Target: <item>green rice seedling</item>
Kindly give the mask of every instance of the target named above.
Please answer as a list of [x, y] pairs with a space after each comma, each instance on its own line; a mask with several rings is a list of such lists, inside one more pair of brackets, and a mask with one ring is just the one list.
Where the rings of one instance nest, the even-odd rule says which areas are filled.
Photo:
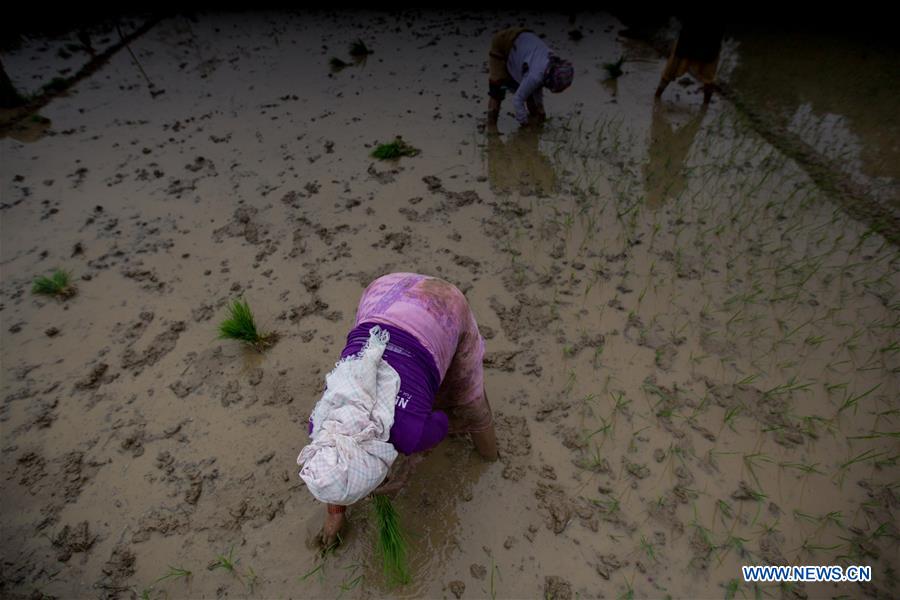
[[653, 544], [647, 541], [644, 535], [642, 535], [640, 540], [641, 548], [646, 554], [651, 561], [657, 562], [655, 551]]
[[819, 551], [831, 551], [841, 547], [843, 544], [838, 544], [830, 546], [826, 546], [818, 544], [812, 542], [810, 537], [803, 540], [803, 541], [799, 549], [811, 555], [812, 555]]
[[313, 575], [319, 573], [320, 577], [324, 574], [325, 563], [321, 562], [312, 569], [305, 574], [300, 577], [299, 580], [300, 582], [304, 582]]
[[831, 394], [834, 390], [841, 389], [846, 390], [850, 382], [841, 382], [843, 383], [831, 384], [825, 383], [823, 384], [827, 393]]
[[378, 145], [371, 155], [373, 157], [382, 160], [387, 160], [398, 159], [403, 156], [407, 156], [411, 157], [419, 154], [420, 150], [407, 143], [399, 136], [391, 142]]
[[253, 568], [248, 566], [245, 575], [246, 586], [250, 592], [252, 594], [256, 585], [258, 584], [259, 579]]
[[500, 577], [499, 567], [494, 562], [493, 556], [491, 556], [491, 565], [490, 588], [490, 596], [492, 600], [496, 600], [496, 591], [494, 579], [496, 575], [499, 579]]
[[624, 74], [624, 71], [622, 70], [622, 66], [625, 60], [624, 56], [620, 56], [620, 57], [617, 61], [613, 62], [604, 63], [603, 67], [607, 74], [607, 79], [614, 80]]
[[730, 550], [733, 549], [737, 552], [739, 556], [743, 558], [747, 557], [752, 554], [745, 546], [750, 540], [741, 537], [730, 533], [719, 547], [722, 551], [719, 556], [719, 563], [720, 565]]
[[740, 584], [737, 578], [733, 578], [726, 584], [725, 589], [725, 600], [732, 600], [735, 598]]
[[900, 460], [900, 454], [896, 454], [880, 460], [876, 458], [873, 461], [873, 465], [877, 468], [889, 467], [893, 467], [897, 465]]
[[182, 578], [186, 579], [192, 577], [192, 572], [189, 570], [169, 566], [169, 571], [164, 575], [158, 579], [154, 581], [152, 585], [164, 581], [169, 580], [173, 580], [177, 579]]
[[221, 554], [217, 555], [214, 561], [208, 566], [208, 570], [215, 570], [222, 569], [230, 573], [243, 583], [241, 576], [236, 567], [238, 560], [233, 557], [234, 545], [229, 550], [227, 555], [225, 554]]
[[796, 391], [806, 391], [815, 383], [811, 381], [804, 384], [798, 383], [795, 376], [792, 376], [787, 383], [776, 386], [764, 392], [763, 395], [767, 397], [771, 395], [790, 393]]
[[724, 500], [720, 499], [716, 501], [713, 517], [714, 521], [716, 513], [720, 514], [723, 525], [727, 527], [727, 523], [726, 519], [733, 519], [733, 509], [730, 503]]
[[883, 432], [872, 430], [870, 434], [865, 435], [853, 436], [849, 436], [845, 439], [870, 439], [893, 438], [900, 439], [900, 431], [890, 432]]
[[719, 432], [721, 435], [721, 430], [727, 425], [733, 432], [738, 433], [734, 425], [735, 420], [740, 414], [744, 408], [741, 403], [737, 403], [728, 409], [723, 416], [723, 427], [721, 427]]
[[777, 533], [781, 532], [778, 528], [778, 518], [776, 521], [770, 525], [763, 523], [759, 526], [759, 532], [760, 536]]
[[144, 588], [138, 595], [136, 588], [132, 588], [132, 589], [140, 600], [151, 600], [152, 598], [151, 594], [153, 590], [150, 588]]
[[752, 374], [740, 380], [735, 382], [735, 386], [744, 386], [748, 385], [758, 378], [760, 374]]
[[50, 277], [42, 276], [35, 278], [32, 287], [32, 293], [37, 294], [51, 296], [64, 300], [71, 298], [76, 294], [77, 290], [71, 282], [71, 277], [69, 273], [60, 269], [56, 269]]
[[779, 462], [778, 464], [780, 468], [788, 468], [797, 470], [802, 472], [807, 475], [814, 474], [824, 475], [825, 473], [817, 469], [818, 463], [811, 464], [807, 463], [783, 462]]
[[595, 435], [602, 433], [605, 439], [609, 434], [612, 429], [613, 429], [614, 423], [612, 420], [608, 421], [600, 415], [596, 415], [603, 425], [600, 427], [594, 430], [585, 436], [585, 441], [589, 440]]
[[625, 583], [626, 585], [626, 590], [622, 594], [618, 596], [617, 600], [634, 600], [634, 591], [631, 583], [626, 579]]
[[762, 486], [756, 474], [756, 468], [760, 466], [763, 463], [770, 463], [774, 462], [770, 457], [762, 453], [755, 453], [751, 454], [743, 454], [743, 462], [753, 479], [759, 489], [761, 490]]
[[882, 383], [879, 383], [862, 393], [857, 395], [851, 394], [847, 396], [841, 406], [838, 410], [838, 414], [852, 407], [855, 415], [858, 401], [866, 397], [880, 387]]
[[612, 497], [608, 500], [592, 500], [592, 503], [604, 510], [608, 515], [613, 516], [619, 514], [621, 508], [620, 499]]
[[375, 495], [374, 500], [378, 532], [377, 545], [378, 551], [382, 556], [384, 574], [390, 585], [403, 585], [409, 583], [411, 578], [407, 561], [407, 541], [400, 528], [398, 516], [389, 498], [383, 495]]
[[278, 334], [274, 332], [260, 333], [256, 325], [251, 309], [246, 301], [234, 300], [232, 304], [228, 307], [229, 315], [219, 326], [219, 339], [232, 339], [245, 344], [255, 350], [260, 352], [272, 346], [278, 340]]
[[874, 460], [886, 455], [888, 452], [877, 452], [873, 449], [869, 449], [855, 456], [850, 458], [845, 462], [839, 465], [838, 469], [832, 477], [832, 480], [837, 482], [841, 487], [846, 474], [852, 466], [869, 460]]
[[345, 592], [352, 590], [357, 587], [364, 578], [364, 574], [361, 574], [354, 577], [359, 570], [362, 569], [363, 565], [359, 563], [354, 563], [343, 567], [344, 570], [349, 572], [340, 585], [341, 593], [338, 597], [340, 598], [343, 594]]
[[332, 70], [337, 71], [341, 70], [351, 65], [350, 64], [337, 57], [332, 57], [329, 62], [329, 64]]
[[821, 335], [815, 336], [810, 334], [804, 341], [804, 343], [811, 346], [816, 347], [820, 346], [825, 340], [829, 339]]
[[353, 41], [350, 45], [349, 51], [350, 55], [356, 58], [363, 58], [374, 52], [366, 46], [365, 42], [359, 38], [357, 40]]
[[578, 467], [583, 468], [589, 471], [597, 471], [602, 467], [604, 460], [604, 456], [602, 452], [602, 447], [606, 440], [605, 438], [599, 445], [593, 447], [591, 454], [586, 456], [575, 463]]

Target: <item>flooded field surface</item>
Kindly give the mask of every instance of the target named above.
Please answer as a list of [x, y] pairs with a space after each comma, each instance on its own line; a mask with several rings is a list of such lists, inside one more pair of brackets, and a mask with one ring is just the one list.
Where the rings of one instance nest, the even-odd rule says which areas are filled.
[[[610, 15], [523, 15], [522, 19], [576, 66], [573, 87], [545, 98], [549, 120], [542, 128], [521, 130], [505, 111], [496, 134], [485, 128], [488, 46], [492, 32], [520, 21], [489, 13], [414, 13], [392, 14], [240, 13], [164, 19], [98, 70], [1, 138], [0, 270], [2, 539], [0, 585], [3, 597], [526, 598], [897, 598], [900, 432], [900, 251], [887, 237], [847, 215], [843, 204], [718, 94], [704, 110], [700, 85], [676, 80], [657, 104], [652, 97], [666, 59], [648, 45], [617, 35], [624, 25]], [[485, 379], [500, 443], [501, 461], [484, 462], [466, 437], [450, 437], [427, 455], [395, 503], [408, 537], [412, 583], [388, 587], [375, 546], [373, 507], [368, 499], [350, 508], [344, 544], [322, 558], [312, 542], [325, 512], [297, 476], [296, 456], [308, 441], [306, 422], [343, 347], [361, 293], [370, 280], [396, 270], [441, 276], [465, 292], [486, 340]], [[889, 210], [898, 210], [896, 94], [870, 93], [870, 109], [807, 87], [768, 106], [753, 68], [781, 74], [761, 53], [765, 38], [726, 38], [719, 76], [749, 103], [772, 114]], [[746, 584], [739, 567], [753, 564], [872, 565], [871, 583]], [[59, 58], [58, 41], [28, 43], [2, 58], [19, 90], [33, 93], [76, 58]], [[279, 341], [262, 355], [216, 338], [229, 301], [242, 296]], [[59, 301], [32, 294], [32, 281], [58, 268], [71, 272], [76, 295]], [[385, 162], [370, 157], [375, 146], [398, 137], [422, 152]], [[872, 66], [895, 90], [898, 58], [888, 53]], [[359, 37], [374, 53], [354, 61], [347, 46]], [[604, 66], [621, 57], [624, 74], [611, 81]]]

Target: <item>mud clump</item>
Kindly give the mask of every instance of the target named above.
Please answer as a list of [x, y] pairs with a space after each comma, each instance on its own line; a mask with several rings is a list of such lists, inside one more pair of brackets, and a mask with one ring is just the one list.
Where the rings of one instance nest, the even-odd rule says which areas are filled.
[[373, 247], [380, 248], [385, 248], [389, 246], [395, 252], [401, 253], [405, 248], [411, 244], [412, 240], [412, 236], [407, 232], [390, 232], [385, 234], [381, 241], [373, 244]]
[[210, 305], [205, 304], [191, 311], [192, 319], [196, 322], [200, 322], [205, 321], [211, 319], [214, 315], [215, 311], [214, 307]]
[[526, 464], [524, 457], [530, 455], [532, 448], [527, 420], [523, 417], [506, 415], [498, 411], [495, 417], [495, 421], [500, 459], [504, 466], [502, 476], [513, 481], [518, 481], [524, 477]]
[[46, 466], [46, 460], [40, 455], [33, 452], [29, 452], [18, 458], [15, 473], [19, 478], [18, 483], [25, 487], [30, 487], [38, 482], [46, 476], [45, 468]]
[[433, 193], [440, 194], [445, 200], [442, 204], [441, 209], [446, 212], [450, 212], [461, 207], [484, 202], [474, 190], [469, 190], [462, 192], [454, 192], [445, 188], [441, 179], [435, 176], [426, 176], [422, 179], [429, 191]]
[[538, 486], [535, 492], [535, 496], [539, 502], [539, 507], [545, 512], [545, 523], [547, 528], [558, 535], [564, 531], [572, 518], [573, 511], [573, 507], [571, 502], [566, 495], [562, 487], [555, 484], [550, 484], [538, 482]]
[[218, 229], [213, 232], [213, 240], [217, 243], [221, 242], [227, 237], [242, 237], [249, 243], [253, 245], [261, 243], [266, 232], [254, 220], [259, 211], [254, 207], [245, 207], [243, 206], [236, 209], [233, 214], [232, 220], [224, 226]]
[[150, 539], [151, 533], [156, 532], [166, 537], [177, 534], [186, 534], [190, 529], [190, 523], [187, 515], [182, 511], [167, 509], [153, 509], [146, 514], [140, 519], [139, 528], [132, 537], [132, 543], [139, 543]]
[[84, 459], [84, 453], [80, 451], [72, 451], [63, 456], [61, 473], [62, 477], [65, 481], [63, 485], [64, 491], [63, 497], [67, 503], [72, 503], [80, 496], [82, 488], [86, 484], [102, 463], [88, 462], [87, 464]]
[[121, 585], [125, 581], [134, 575], [135, 571], [136, 556], [132, 550], [127, 546], [119, 544], [114, 548], [109, 558], [102, 569], [104, 576], [102, 584], [108, 587], [116, 587]]
[[484, 368], [495, 369], [505, 372], [515, 372], [515, 358], [521, 351], [496, 351], [485, 353], [483, 362]]
[[448, 587], [455, 598], [460, 599], [465, 592], [466, 587], [464, 582], [457, 580], [449, 582]]
[[169, 387], [175, 395], [178, 398], [182, 399], [188, 396], [192, 391], [198, 387], [198, 384], [189, 383], [185, 383], [180, 380], [175, 381], [177, 382], [172, 383]]
[[68, 562], [74, 553], [86, 553], [90, 550], [97, 540], [98, 536], [90, 533], [88, 521], [83, 521], [75, 526], [65, 525], [63, 529], [53, 538], [52, 545], [57, 549], [57, 559], [61, 562]]
[[108, 364], [101, 362], [94, 366], [90, 373], [84, 378], [75, 383], [75, 390], [81, 391], [90, 390], [96, 390], [102, 385], [113, 381], [119, 375], [106, 375], [109, 368]]
[[329, 321], [336, 322], [340, 321], [343, 317], [342, 311], [328, 311], [329, 305], [318, 297], [314, 297], [310, 302], [301, 305], [281, 314], [278, 319], [288, 319], [292, 323], [296, 323], [310, 316], [317, 315]]
[[571, 585], [569, 582], [557, 576], [546, 576], [545, 581], [543, 596], [546, 600], [572, 600], [573, 596]]
[[505, 306], [495, 297], [491, 298], [490, 305], [500, 320], [501, 326], [507, 338], [514, 342], [518, 342], [521, 338], [531, 332], [543, 332], [556, 317], [551, 313], [546, 302], [534, 297], [530, 297], [521, 293], [516, 295], [516, 302], [510, 307]]
[[611, 573], [623, 566], [614, 554], [609, 554], [607, 555], [600, 555], [598, 558], [599, 560], [596, 566], [596, 571], [604, 580], [609, 580]]
[[314, 293], [319, 290], [322, 284], [322, 278], [316, 273], [312, 271], [307, 272], [300, 278], [300, 282], [309, 293]]
[[157, 336], [143, 353], [139, 354], [132, 348], [128, 348], [123, 355], [122, 360], [122, 368], [139, 371], [145, 367], [154, 365], [166, 355], [174, 349], [181, 333], [186, 329], [184, 321], [178, 321], [170, 324], [167, 330]]
[[367, 169], [367, 175], [382, 185], [388, 184], [394, 182], [396, 177], [403, 169], [402, 167], [397, 167], [383, 171], [379, 171], [375, 168], [374, 163], [371, 163]]

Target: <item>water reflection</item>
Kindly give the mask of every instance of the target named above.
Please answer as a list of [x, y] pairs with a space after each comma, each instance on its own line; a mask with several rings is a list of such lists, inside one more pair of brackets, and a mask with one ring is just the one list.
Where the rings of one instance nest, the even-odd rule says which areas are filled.
[[760, 31], [748, 29], [735, 31], [738, 60], [728, 82], [747, 103], [764, 110], [780, 127], [784, 127], [833, 163], [835, 167], [869, 185], [869, 192], [896, 199], [900, 193], [900, 120], [897, 109], [897, 96], [900, 91], [900, 55], [893, 39], [863, 34], [849, 29], [838, 34], [828, 31], [801, 31], [787, 32], [776, 29]]
[[421, 598], [441, 569], [460, 549], [459, 541], [460, 511], [465, 510], [466, 502], [473, 500], [473, 489], [478, 481], [495, 463], [489, 463], [481, 459], [471, 446], [466, 436], [454, 435], [430, 452], [417, 466], [408, 484], [394, 500], [409, 542], [409, 562], [413, 581], [401, 589], [387, 588], [382, 575], [381, 559], [374, 547], [374, 532], [359, 539], [364, 548], [363, 555], [369, 557], [367, 568], [367, 580], [385, 594], [397, 598]]
[[643, 168], [648, 209], [656, 209], [670, 199], [676, 197], [687, 188], [687, 179], [684, 167], [691, 147], [699, 129], [706, 111], [690, 112], [658, 102], [653, 105], [648, 159]]
[[523, 196], [547, 196], [556, 190], [558, 185], [557, 176], [551, 161], [540, 149], [539, 144], [543, 127], [522, 127], [503, 137], [495, 127], [489, 127], [487, 133], [488, 172], [492, 192], [499, 194], [506, 194], [517, 192]]

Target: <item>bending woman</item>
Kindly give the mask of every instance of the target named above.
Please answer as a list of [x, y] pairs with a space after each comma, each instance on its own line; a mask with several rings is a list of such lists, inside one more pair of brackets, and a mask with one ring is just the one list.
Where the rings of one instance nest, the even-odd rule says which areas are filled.
[[411, 463], [408, 457], [436, 447], [448, 433], [469, 433], [478, 452], [489, 461], [498, 458], [492, 415], [484, 390], [482, 363], [485, 346], [472, 312], [462, 292], [448, 282], [433, 277], [409, 273], [394, 273], [378, 278], [366, 288], [359, 303], [354, 327], [349, 333], [338, 365], [326, 378], [326, 389], [311, 415], [309, 429], [312, 440], [299, 454], [300, 475], [314, 496], [327, 505], [320, 541], [326, 547], [333, 544], [344, 524], [346, 507], [371, 493], [394, 493], [405, 480]]

